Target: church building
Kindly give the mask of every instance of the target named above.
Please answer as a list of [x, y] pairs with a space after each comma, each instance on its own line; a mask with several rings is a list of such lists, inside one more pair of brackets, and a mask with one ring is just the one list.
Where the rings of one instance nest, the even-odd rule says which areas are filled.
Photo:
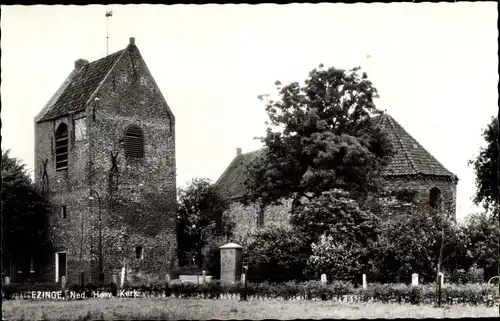
[[[391, 116], [386, 113], [374, 119], [377, 124], [385, 129], [391, 139], [396, 153], [389, 164], [382, 173], [385, 183], [384, 189], [386, 194], [383, 211], [390, 215], [400, 213], [408, 210], [408, 205], [415, 205], [418, 210], [434, 210], [445, 211], [451, 218], [456, 216], [456, 186], [458, 182], [457, 176], [450, 172], [437, 160]], [[230, 204], [230, 212], [241, 213], [235, 219], [240, 234], [249, 234], [257, 228], [269, 223], [287, 224], [290, 218], [291, 200], [283, 200], [283, 206], [272, 205], [262, 209], [254, 204], [244, 205], [240, 202], [250, 194], [245, 185], [248, 173], [246, 171], [247, 165], [266, 151], [262, 149], [244, 154], [241, 149], [237, 148], [235, 157], [215, 184], [222, 197]], [[237, 240], [241, 243], [245, 243], [245, 240]]]
[[126, 273], [165, 275], [176, 263], [176, 170], [175, 147], [175, 118], [141, 55], [134, 38], [130, 38], [129, 44], [124, 49], [92, 62], [82, 59], [76, 60], [72, 71], [35, 119], [35, 182], [48, 198], [52, 206], [49, 225], [49, 233], [53, 248], [49, 265], [43, 269], [43, 276], [47, 281], [60, 282], [64, 276], [68, 284], [80, 283], [83, 277], [85, 283], [103, 281], [108, 282], [125, 267]]

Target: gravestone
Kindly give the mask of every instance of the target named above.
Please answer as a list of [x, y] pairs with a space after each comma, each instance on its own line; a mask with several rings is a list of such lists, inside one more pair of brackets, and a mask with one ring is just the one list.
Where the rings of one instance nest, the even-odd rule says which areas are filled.
[[221, 268], [221, 272], [220, 274], [221, 282], [235, 283], [240, 281], [242, 263], [242, 248], [240, 245], [233, 243], [229, 243], [220, 247], [221, 262], [220, 260]]
[[418, 286], [419, 282], [418, 274], [417, 273], [413, 273], [415, 274], [412, 274], [412, 286]]
[[3, 284], [7, 285], [10, 284], [10, 277], [5, 277], [5, 283]]
[[327, 283], [327, 278], [326, 274], [322, 274], [321, 277], [321, 283], [322, 285], [326, 285]]

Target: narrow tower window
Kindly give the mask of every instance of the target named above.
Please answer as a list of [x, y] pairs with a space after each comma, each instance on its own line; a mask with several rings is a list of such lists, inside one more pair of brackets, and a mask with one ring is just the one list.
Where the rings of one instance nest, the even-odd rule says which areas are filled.
[[64, 205], [62, 206], [61, 207], [61, 218], [66, 219], [67, 217], [67, 207], [68, 206]]
[[56, 170], [67, 169], [68, 165], [68, 130], [66, 124], [62, 123], [58, 127], [55, 134], [55, 144], [56, 166]]
[[441, 191], [436, 187], [435, 187], [430, 190], [429, 205], [434, 209], [438, 209], [441, 201]]
[[141, 259], [142, 261], [143, 257], [143, 247], [141, 246], [136, 246], [136, 259]]
[[133, 125], [133, 126], [128, 127], [125, 133], [124, 145], [125, 155], [127, 157], [142, 158], [144, 155], [144, 138], [142, 130], [137, 126]]

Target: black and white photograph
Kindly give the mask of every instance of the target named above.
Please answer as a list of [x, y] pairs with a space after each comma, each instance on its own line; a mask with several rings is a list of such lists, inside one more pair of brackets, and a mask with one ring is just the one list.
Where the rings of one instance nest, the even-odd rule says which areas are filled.
[[403, 2], [385, 3], [338, 3], [1, 5], [1, 34], [2, 320], [82, 320], [335, 319], [499, 317], [500, 311], [500, 173], [498, 14], [497, 2]]

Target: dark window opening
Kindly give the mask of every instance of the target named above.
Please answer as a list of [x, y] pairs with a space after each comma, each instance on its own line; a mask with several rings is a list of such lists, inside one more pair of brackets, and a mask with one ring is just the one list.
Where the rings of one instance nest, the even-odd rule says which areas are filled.
[[34, 259], [32, 255], [30, 258], [30, 273], [34, 273], [35, 272]]
[[144, 155], [144, 138], [142, 130], [137, 126], [130, 126], [125, 133], [124, 145], [125, 155], [127, 157], [142, 158]]
[[55, 136], [55, 144], [56, 166], [56, 170], [67, 169], [68, 165], [68, 130], [66, 124], [60, 124], [56, 131]]
[[136, 259], [143, 259], [143, 247], [141, 246], [136, 246]]
[[439, 207], [441, 200], [441, 191], [437, 188], [435, 187], [430, 190], [429, 203], [431, 207], [431, 208], [436, 209]]
[[67, 217], [67, 207], [68, 206], [64, 205], [62, 206], [61, 207], [61, 218], [66, 219]]

